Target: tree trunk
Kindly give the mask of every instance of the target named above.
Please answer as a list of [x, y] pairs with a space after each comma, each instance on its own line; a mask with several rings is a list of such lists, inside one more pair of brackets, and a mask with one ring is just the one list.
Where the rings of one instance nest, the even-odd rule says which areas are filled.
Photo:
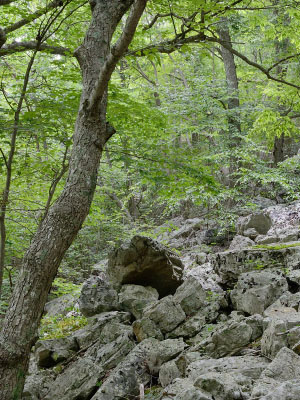
[[38, 326], [51, 285], [63, 256], [75, 237], [89, 211], [97, 180], [98, 167], [103, 147], [113, 131], [106, 121], [106, 111], [107, 95], [105, 91], [91, 113], [86, 105], [96, 84], [97, 80], [110, 52], [110, 45], [113, 34], [121, 18], [130, 6], [134, 0], [114, 0], [108, 1], [100, 0], [90, 1], [92, 8], [92, 20], [82, 45], [75, 51], [83, 74], [83, 90], [80, 102], [80, 106], [75, 127], [74, 142], [70, 161], [67, 181], [61, 194], [49, 211], [39, 227], [24, 257], [18, 281], [15, 287], [13, 297], [5, 318], [0, 339], [0, 400], [20, 399], [27, 371], [30, 350], [36, 339]]

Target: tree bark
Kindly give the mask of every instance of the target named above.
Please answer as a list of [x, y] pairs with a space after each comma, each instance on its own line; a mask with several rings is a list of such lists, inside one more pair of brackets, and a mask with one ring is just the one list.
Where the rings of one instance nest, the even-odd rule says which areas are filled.
[[92, 20], [83, 43], [75, 52], [82, 71], [83, 81], [83, 89], [75, 128], [73, 149], [71, 155], [67, 181], [61, 194], [49, 211], [39, 227], [24, 257], [18, 281], [15, 287], [11, 303], [4, 320], [0, 340], [0, 400], [20, 400], [28, 366], [30, 350], [36, 339], [37, 331], [49, 290], [63, 256], [79, 230], [89, 210], [97, 181], [98, 166], [104, 145], [114, 131], [106, 120], [107, 87], [112, 71], [111, 60], [114, 66], [127, 49], [139, 19], [145, 7], [147, 0], [136, 0], [131, 13], [128, 20], [126, 35], [122, 35], [117, 44], [117, 52], [111, 53], [110, 45], [113, 34], [121, 18], [132, 4], [134, 0], [91, 0]]

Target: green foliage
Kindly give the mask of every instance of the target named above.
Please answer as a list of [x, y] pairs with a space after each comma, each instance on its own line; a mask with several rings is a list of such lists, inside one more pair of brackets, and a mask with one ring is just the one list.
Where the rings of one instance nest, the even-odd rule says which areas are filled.
[[62, 315], [50, 316], [46, 316], [42, 318], [41, 325], [39, 331], [39, 337], [41, 340], [62, 338], [68, 336], [73, 332], [84, 327], [87, 323], [87, 319], [83, 316], [64, 316]]

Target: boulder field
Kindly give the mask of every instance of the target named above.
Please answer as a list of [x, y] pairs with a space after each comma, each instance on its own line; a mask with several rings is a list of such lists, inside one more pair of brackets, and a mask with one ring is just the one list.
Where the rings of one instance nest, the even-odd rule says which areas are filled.
[[[123, 399], [158, 400], [300, 400], [300, 244], [298, 237], [298, 218], [290, 226], [276, 229], [276, 216], [272, 207], [270, 212], [241, 217], [238, 224], [238, 234], [232, 241], [228, 250], [212, 254], [194, 252], [193, 262], [186, 266], [178, 255], [157, 241], [138, 235], [111, 253], [105, 272], [96, 271], [83, 285], [79, 301], [80, 312], [88, 318], [88, 324], [66, 338], [38, 341], [33, 349], [30, 373], [27, 378], [23, 398], [27, 400], [119, 400]], [[199, 232], [199, 221], [193, 221], [175, 229], [170, 240], [187, 239], [192, 231], [205, 240], [205, 234]], [[46, 310], [62, 310], [57, 299], [54, 308], [47, 305]]]

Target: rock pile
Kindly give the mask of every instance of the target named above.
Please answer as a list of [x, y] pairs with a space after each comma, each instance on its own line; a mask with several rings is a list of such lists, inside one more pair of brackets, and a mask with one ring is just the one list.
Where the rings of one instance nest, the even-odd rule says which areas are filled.
[[[79, 302], [81, 312], [88, 317], [88, 325], [66, 338], [40, 341], [36, 344], [30, 374], [27, 379], [23, 399], [66, 400], [118, 400], [122, 399], [187, 400], [300, 400], [300, 243], [287, 243], [279, 248], [257, 247], [240, 248], [213, 255], [210, 260], [184, 271], [183, 264], [176, 255], [152, 239], [136, 236], [131, 241], [115, 251], [110, 258], [106, 275], [92, 276], [83, 286]], [[248, 217], [246, 230], [241, 228], [240, 234], [254, 228], [260, 236], [262, 231], [249, 225]]]

